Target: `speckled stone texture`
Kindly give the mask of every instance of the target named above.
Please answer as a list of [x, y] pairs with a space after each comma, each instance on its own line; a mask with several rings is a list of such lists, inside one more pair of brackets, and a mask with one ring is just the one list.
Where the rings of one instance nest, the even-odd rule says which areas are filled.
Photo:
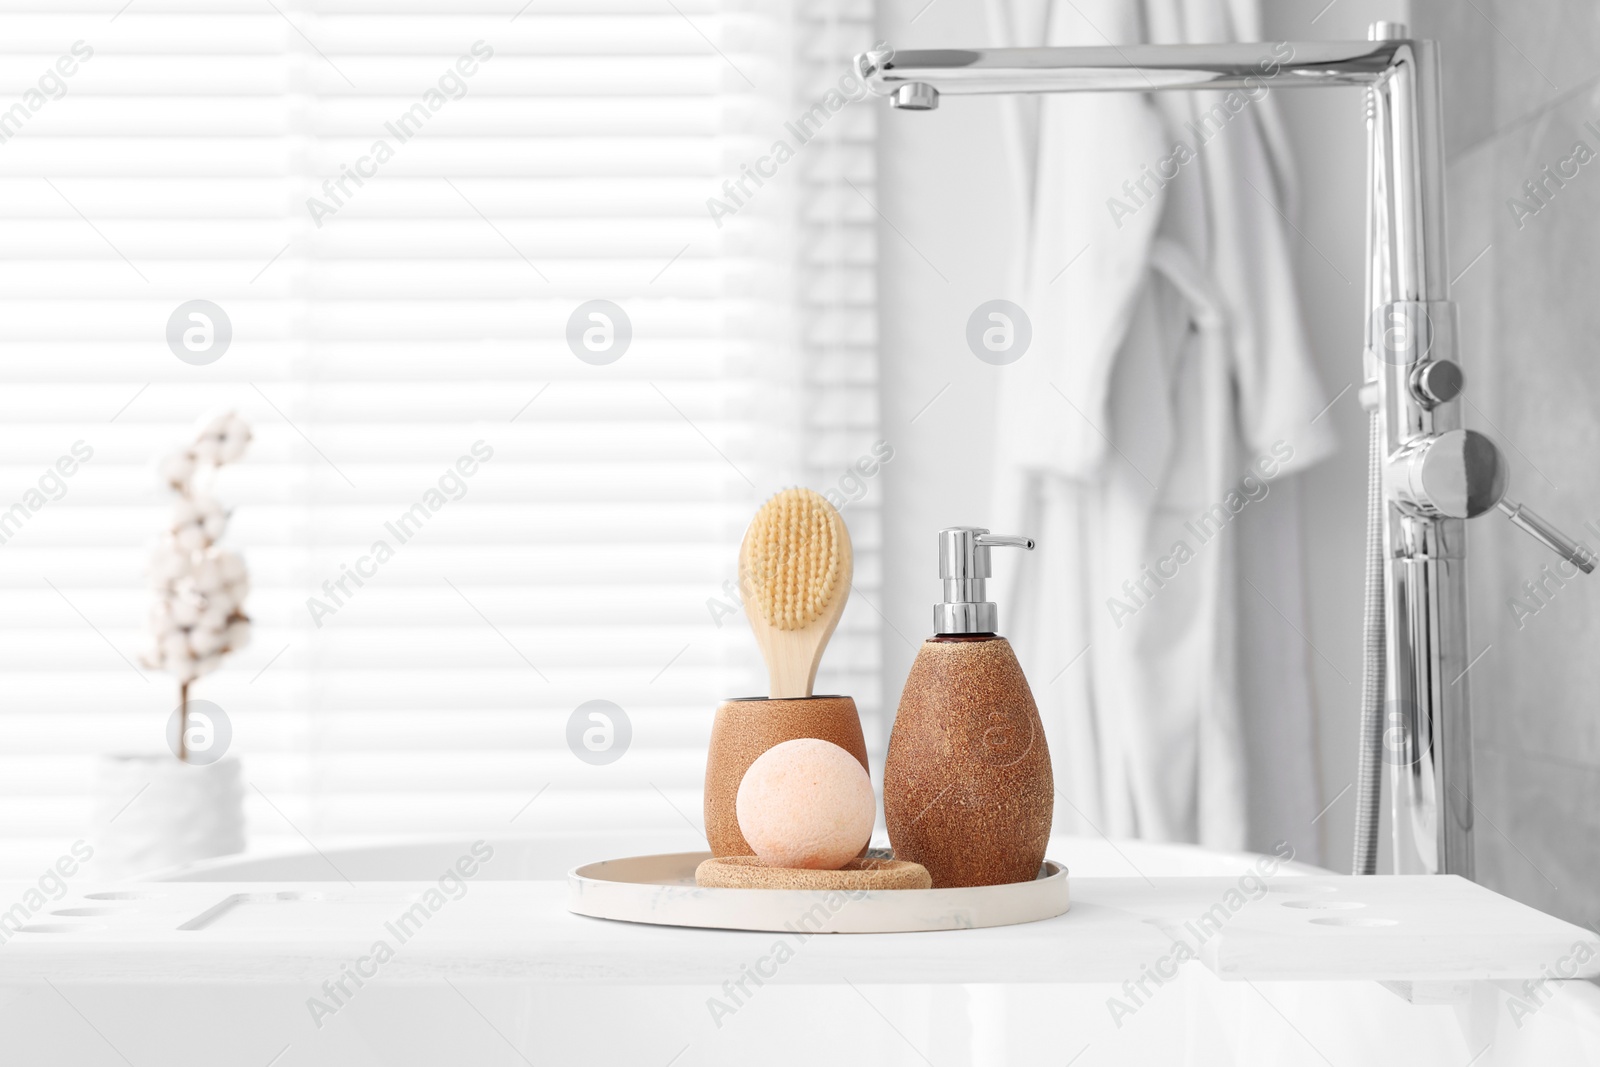
[[887, 827], [896, 858], [918, 862], [928, 869], [935, 888], [992, 885], [1034, 880], [1044, 858], [1053, 816], [1053, 776], [1043, 728], [1030, 688], [1009, 643], [1001, 637], [956, 640], [935, 638], [922, 645], [908, 677], [891, 735], [883, 791]]
[[766, 867], [756, 857], [730, 856], [705, 860], [696, 868], [696, 885], [703, 887], [824, 891], [926, 889], [932, 885], [929, 873], [918, 864], [900, 860], [852, 859], [840, 870], [818, 870]]
[[704, 794], [704, 819], [709, 847], [716, 857], [755, 855], [740, 831], [736, 814], [737, 789], [750, 765], [762, 754], [779, 743], [802, 738], [814, 738], [830, 742], [853, 754], [866, 769], [869, 765], [857, 709], [852, 698], [845, 696], [817, 696], [808, 698], [786, 699], [753, 698], [724, 701], [717, 709], [709, 745]]

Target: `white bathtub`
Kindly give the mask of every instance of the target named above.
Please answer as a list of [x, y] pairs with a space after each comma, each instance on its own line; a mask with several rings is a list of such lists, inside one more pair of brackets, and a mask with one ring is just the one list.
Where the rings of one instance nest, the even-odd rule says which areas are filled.
[[[492, 928], [486, 937], [430, 949], [448, 966], [425, 977], [398, 967], [369, 982], [334, 1016], [314, 1020], [310, 1005], [327, 960], [296, 972], [294, 950], [281, 959], [256, 946], [271, 966], [218, 979], [198, 940], [192, 965], [171, 954], [145, 971], [84, 933], [42, 947], [49, 934], [0, 945], [0, 1025], [7, 1063], [214, 1065], [603, 1064], [633, 1065], [861, 1063], [942, 1067], [987, 1064], [1332, 1065], [1336, 1067], [1485, 1067], [1600, 1063], [1600, 994], [1586, 981], [1551, 983], [1534, 1013], [1514, 1019], [1512, 991], [1487, 981], [1393, 987], [1373, 981], [1224, 981], [1200, 962], [1188, 962], [1131, 1016], [1109, 1009], [1125, 988], [1113, 981], [1039, 982], [1041, 942], [1023, 933], [1010, 939], [1026, 982], [950, 983], [935, 972], [889, 983], [865, 974], [819, 982], [797, 964], [728, 1014], [712, 1008], [726, 990], [707, 982], [618, 984], [590, 973], [535, 981], [483, 972], [481, 945], [494, 945]], [[299, 854], [235, 857], [164, 873], [160, 880], [192, 884], [167, 890], [149, 881], [116, 893], [271, 894], [273, 884], [331, 896], [384, 882], [432, 883], [471, 843], [441, 840], [406, 844], [358, 844]], [[699, 845], [687, 829], [680, 835], [576, 835], [499, 841], [479, 880], [492, 881], [451, 907], [509, 914], [561, 908], [549, 882], [580, 861], [654, 851], [682, 851]], [[1051, 855], [1068, 863], [1074, 879], [1234, 877], [1258, 859], [1185, 847], [1062, 838], [1052, 842]], [[604, 940], [681, 953], [685, 969], [752, 936], [723, 931], [681, 931], [571, 918], [563, 958], [579, 960]], [[896, 953], [897, 937], [938, 937], [954, 961], [981, 942], [960, 931], [942, 935], [893, 935], [856, 942], [880, 953]], [[109, 952], [106, 977], [79, 965], [90, 951]], [[1048, 952], [1073, 951], [1075, 927], [1065, 925]], [[1317, 877], [1318, 869], [1287, 864], [1278, 875]], [[415, 893], [417, 884], [377, 888]]]
[[[1542, 1063], [1600, 1063], [1600, 995], [1589, 982], [1553, 983], [1535, 1014], [1514, 1013], [1511, 992], [1485, 982], [1454, 989], [1393, 989], [1374, 982], [1225, 982], [1196, 964], [1133, 1015], [1113, 1020], [1107, 1003], [1126, 994], [1114, 985], [936, 985], [889, 987], [770, 986], [734, 1016], [718, 1015], [718, 1025], [703, 1033], [717, 989], [690, 987], [523, 992], [480, 988], [472, 998], [477, 1010], [514, 1023], [520, 1048], [569, 1062], [665, 1063], [686, 1043], [685, 1062], [813, 1063], [818, 1056], [807, 1040], [826, 1033], [828, 1049], [850, 1048], [850, 1058], [887, 1063], [995, 1064], [1043, 1062], [1189, 1064], [1404, 1064], [1410, 1067]], [[166, 873], [164, 879], [195, 881], [429, 880], [460, 856], [468, 841], [359, 845], [313, 853], [225, 859]], [[1182, 846], [1058, 837], [1048, 853], [1069, 863], [1073, 878], [1234, 876], [1257, 858]], [[484, 876], [497, 879], [555, 879], [589, 859], [703, 847], [686, 828], [681, 834], [552, 836], [500, 842]], [[361, 1031], [388, 1058], [416, 1048], [384, 1039], [396, 1021], [381, 1015]], [[1290, 862], [1278, 873], [1312, 875], [1320, 869]]]

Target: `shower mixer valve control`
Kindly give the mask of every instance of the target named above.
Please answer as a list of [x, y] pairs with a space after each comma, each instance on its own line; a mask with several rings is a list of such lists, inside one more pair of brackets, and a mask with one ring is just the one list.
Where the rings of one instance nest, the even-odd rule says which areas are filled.
[[1493, 508], [1506, 491], [1507, 473], [1501, 450], [1488, 437], [1476, 431], [1457, 429], [1416, 439], [1401, 447], [1390, 461], [1391, 492], [1404, 507], [1426, 517], [1466, 519], [1475, 517]]
[[[1487, 436], [1472, 430], [1457, 429], [1416, 439], [1399, 449], [1389, 462], [1390, 495], [1404, 509], [1423, 517], [1469, 519], [1498, 508], [1513, 524], [1586, 574], [1593, 572], [1600, 556], [1588, 546], [1567, 536], [1527, 507], [1505, 498], [1509, 474], [1502, 451]], [[1425, 388], [1448, 392], [1453, 382], [1459, 396], [1460, 372], [1458, 368], [1425, 386], [1417, 384], [1427, 376], [1413, 373], [1412, 388], [1420, 393]], [[1456, 366], [1442, 360], [1423, 365], [1419, 371], [1431, 366]]]

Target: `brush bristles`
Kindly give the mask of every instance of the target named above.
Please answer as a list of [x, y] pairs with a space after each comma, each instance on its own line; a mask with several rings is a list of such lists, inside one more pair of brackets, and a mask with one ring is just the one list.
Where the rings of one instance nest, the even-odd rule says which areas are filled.
[[753, 520], [745, 541], [745, 568], [750, 587], [744, 594], [768, 624], [780, 630], [797, 630], [818, 619], [836, 594], [839, 575], [840, 515], [825, 498], [810, 489], [796, 488], [779, 492], [762, 506]]

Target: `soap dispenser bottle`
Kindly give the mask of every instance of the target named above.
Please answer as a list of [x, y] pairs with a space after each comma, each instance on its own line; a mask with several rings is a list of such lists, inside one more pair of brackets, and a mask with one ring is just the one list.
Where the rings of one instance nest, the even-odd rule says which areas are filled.
[[884, 773], [883, 795], [887, 828], [896, 858], [919, 863], [929, 871], [934, 888], [991, 885], [1034, 880], [1043, 862], [1053, 816], [1053, 776], [1045, 736], [1034, 698], [1009, 642], [998, 635], [997, 606], [985, 596], [992, 546], [1034, 548], [1031, 538], [993, 535], [983, 528], [955, 527], [939, 533], [939, 564], [945, 599], [935, 606], [935, 635], [921, 646], [905, 685], [891, 735]]

